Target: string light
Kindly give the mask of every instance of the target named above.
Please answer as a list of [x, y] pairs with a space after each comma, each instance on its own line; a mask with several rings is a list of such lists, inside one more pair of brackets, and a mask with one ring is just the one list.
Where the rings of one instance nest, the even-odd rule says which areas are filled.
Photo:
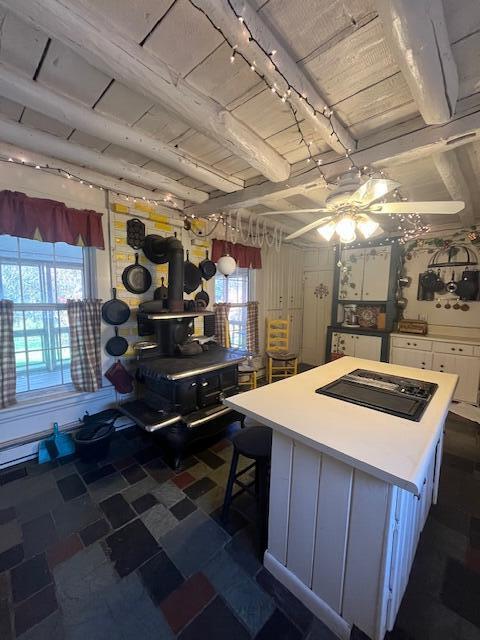
[[[109, 191], [113, 194], [125, 198], [127, 202], [131, 201], [135, 204], [137, 200], [124, 191], [109, 188], [108, 186], [99, 184], [92, 182], [85, 183], [83, 179], [71, 173], [60, 167], [54, 166], [47, 164], [39, 164], [35, 162], [29, 162], [24, 158], [4, 157], [0, 156], [0, 162], [7, 162], [19, 165], [36, 170], [41, 170], [51, 175], [58, 175], [65, 178], [86, 186], [91, 189], [97, 189], [100, 191]], [[170, 194], [160, 199], [147, 200], [143, 195], [142, 200], [156, 206], [166, 206], [178, 208], [177, 203], [173, 200]]]
[[[313, 116], [317, 118], [319, 114], [327, 119], [331, 130], [330, 136], [332, 140], [338, 142], [344, 149], [345, 156], [350, 162], [351, 167], [360, 171], [351, 155], [352, 149], [347, 147], [342, 141], [335, 130], [334, 115], [334, 111], [326, 105], [319, 110], [308, 100], [307, 94], [303, 93], [290, 83], [288, 79], [275, 62], [272, 57], [278, 52], [274, 49], [270, 50], [265, 49], [262, 45], [254, 36], [244, 17], [238, 13], [233, 5], [231, 0], [227, 0], [228, 5], [234, 15], [242, 24], [245, 30], [248, 42], [254, 42], [268, 60], [274, 70], [282, 79], [287, 87], [286, 92], [278, 92], [276, 84], [272, 85], [262, 73], [258, 69], [255, 60], [251, 61], [241, 52], [237, 50], [238, 45], [234, 45], [229, 39], [222, 29], [217, 25], [203, 8], [197, 5], [193, 0], [189, 0], [190, 4], [205, 16], [212, 26], [223, 38], [233, 51], [229, 59], [232, 60], [234, 50], [236, 55], [240, 56], [267, 86], [273, 94], [277, 96], [283, 104], [287, 101], [287, 97], [292, 97], [292, 93], [301, 102], [305, 102], [310, 109]], [[292, 107], [292, 114], [294, 114], [295, 122], [300, 134], [300, 143], [307, 147], [296, 113]], [[321, 175], [326, 184], [328, 184], [325, 174], [320, 170]], [[308, 151], [308, 158], [312, 159], [311, 151]], [[319, 167], [318, 162], [315, 166]]]

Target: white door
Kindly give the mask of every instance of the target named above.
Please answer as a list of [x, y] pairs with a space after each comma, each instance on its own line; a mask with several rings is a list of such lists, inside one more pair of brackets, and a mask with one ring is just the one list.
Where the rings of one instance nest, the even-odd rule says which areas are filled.
[[[302, 362], [315, 365], [323, 364], [325, 360], [326, 336], [326, 329], [330, 322], [333, 274], [332, 270], [318, 270], [320, 271], [305, 272], [304, 276], [303, 297], [303, 323], [301, 357]], [[323, 284], [327, 289], [329, 293], [324, 293], [321, 298], [319, 288]]]
[[354, 353], [355, 357], [371, 360], [380, 361], [381, 355], [382, 338], [377, 336], [353, 335]]
[[342, 267], [340, 267], [339, 290], [339, 299], [344, 300], [362, 300], [362, 291], [364, 268], [364, 249], [351, 249], [342, 251], [341, 257]]
[[391, 362], [399, 365], [425, 369], [432, 369], [432, 352], [424, 351], [414, 349], [395, 347], [391, 351]]
[[375, 249], [365, 251], [362, 294], [362, 300], [375, 301], [382, 301], [387, 300], [388, 296], [390, 261], [391, 251], [389, 246], [383, 250]]
[[449, 354], [434, 353], [433, 358], [433, 369], [437, 371], [459, 374], [459, 381], [454, 396], [454, 400], [477, 404], [480, 373], [480, 361], [477, 357], [449, 355]]

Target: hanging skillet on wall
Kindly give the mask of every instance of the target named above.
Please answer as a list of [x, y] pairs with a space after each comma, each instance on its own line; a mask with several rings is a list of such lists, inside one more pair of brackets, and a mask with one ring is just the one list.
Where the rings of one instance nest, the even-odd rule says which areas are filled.
[[134, 264], [127, 266], [122, 273], [122, 281], [125, 287], [129, 292], [137, 294], [143, 294], [149, 289], [152, 283], [152, 278], [150, 272], [142, 265], [138, 263], [139, 256], [137, 252], [135, 255], [135, 260]]
[[127, 322], [130, 316], [130, 309], [125, 302], [117, 298], [117, 292], [116, 288], [113, 288], [113, 298], [102, 305], [102, 318], [107, 324], [114, 325], [119, 325]]
[[201, 282], [201, 273], [198, 267], [191, 262], [189, 258], [189, 252], [187, 249], [186, 254], [186, 260], [184, 263], [184, 292], [189, 294], [196, 290], [199, 286]]
[[209, 294], [204, 290], [203, 285], [203, 281], [201, 284], [201, 291], [198, 292], [195, 296], [195, 301], [201, 301], [205, 302], [205, 308], [208, 307], [210, 300]]
[[115, 336], [110, 338], [105, 345], [105, 349], [108, 354], [112, 356], [117, 357], [124, 355], [128, 348], [128, 344], [127, 340], [123, 337], [118, 335], [118, 328], [119, 327], [115, 326]]
[[216, 273], [217, 270], [214, 262], [208, 258], [208, 249], [206, 252], [206, 258], [200, 262], [199, 266], [203, 279], [208, 280], [212, 278]]

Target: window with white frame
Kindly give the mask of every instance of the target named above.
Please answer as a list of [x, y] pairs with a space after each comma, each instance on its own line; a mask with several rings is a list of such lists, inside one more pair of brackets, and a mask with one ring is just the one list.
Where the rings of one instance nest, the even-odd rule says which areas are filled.
[[14, 335], [17, 381], [17, 394], [71, 383], [70, 370], [70, 343], [66, 303], [68, 299], [81, 299], [87, 297], [86, 276], [86, 250], [63, 243], [49, 243], [3, 235], [0, 238], [0, 298], [13, 300], [14, 304]]
[[229, 316], [230, 336], [231, 345], [233, 348], [246, 349], [246, 341], [247, 309], [246, 304], [249, 300], [251, 286], [250, 275], [251, 271], [247, 268], [237, 268], [234, 273], [227, 277], [217, 272], [215, 279], [215, 303], [228, 302], [238, 306], [233, 306], [230, 310]]

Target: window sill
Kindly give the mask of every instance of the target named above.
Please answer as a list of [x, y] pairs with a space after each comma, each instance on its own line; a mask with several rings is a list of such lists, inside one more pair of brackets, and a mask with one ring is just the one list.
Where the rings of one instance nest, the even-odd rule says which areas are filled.
[[91, 399], [97, 400], [102, 398], [111, 396], [114, 388], [110, 385], [102, 388], [95, 392], [78, 392], [72, 386], [55, 388], [48, 391], [44, 390], [23, 393], [18, 396], [16, 404], [0, 410], [0, 423], [11, 420], [13, 416], [25, 416], [44, 412], [50, 405], [57, 405], [60, 401], [62, 407], [83, 403]]

